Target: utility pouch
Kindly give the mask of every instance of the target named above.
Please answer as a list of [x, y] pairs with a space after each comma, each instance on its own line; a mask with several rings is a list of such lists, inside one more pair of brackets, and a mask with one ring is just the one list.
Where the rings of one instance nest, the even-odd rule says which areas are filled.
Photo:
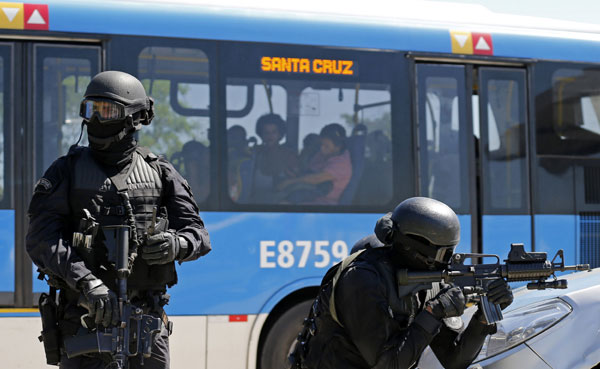
[[94, 271], [98, 266], [98, 256], [99, 250], [96, 250], [92, 247], [98, 233], [99, 225], [91, 214], [87, 209], [83, 209], [84, 216], [80, 220], [78, 230], [74, 232], [72, 236], [71, 245], [78, 255], [84, 262], [88, 268], [92, 268]]
[[41, 335], [37, 338], [43, 343], [46, 357], [47, 364], [52, 365], [58, 365], [60, 361], [61, 350], [60, 349], [60, 333], [58, 323], [58, 308], [56, 302], [56, 289], [52, 287], [50, 289], [50, 294], [42, 293], [39, 300], [39, 309], [42, 321], [42, 330]]

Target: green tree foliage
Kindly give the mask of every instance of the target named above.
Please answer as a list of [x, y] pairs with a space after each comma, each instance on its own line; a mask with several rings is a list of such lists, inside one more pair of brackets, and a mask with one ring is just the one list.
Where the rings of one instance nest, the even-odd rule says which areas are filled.
[[[143, 127], [140, 133], [139, 140], [141, 145], [148, 147], [154, 152], [164, 155], [170, 159], [174, 153], [181, 151], [182, 146], [187, 142], [198, 137], [203, 126], [208, 126], [208, 120], [197, 117], [184, 116], [176, 113], [171, 107], [170, 96], [171, 80], [154, 80], [150, 87], [151, 79], [143, 79], [143, 83], [146, 90], [151, 95], [155, 102], [155, 117], [151, 125]], [[191, 91], [183, 84], [177, 85], [179, 96], [184, 96]]]
[[[60, 154], [63, 155], [67, 153], [70, 146], [76, 142], [81, 132], [81, 119], [79, 115], [80, 104], [82, 100], [85, 90], [91, 79], [89, 68], [83, 72], [87, 74], [77, 76], [72, 74], [67, 76], [62, 81], [59, 100], [65, 102], [63, 107], [64, 111], [64, 121], [61, 127], [62, 138], [61, 143]], [[81, 142], [85, 144], [86, 139], [85, 135]]]

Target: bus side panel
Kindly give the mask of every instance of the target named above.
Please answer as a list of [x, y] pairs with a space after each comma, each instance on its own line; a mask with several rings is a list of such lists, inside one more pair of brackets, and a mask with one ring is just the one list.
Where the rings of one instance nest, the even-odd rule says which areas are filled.
[[495, 254], [499, 256], [501, 261], [507, 258], [511, 243], [523, 243], [527, 251], [531, 251], [531, 216], [527, 215], [484, 215], [482, 223], [483, 245], [483, 253], [490, 254]]
[[[176, 316], [168, 318], [173, 322], [174, 332], [169, 338], [171, 367], [176, 368], [184, 368], [207, 369], [207, 318], [206, 316]], [[232, 367], [243, 367], [241, 366], [229, 366]]]
[[207, 347], [206, 368], [247, 368], [247, 363], [250, 337], [254, 323], [259, 315], [234, 315], [232, 316], [220, 315], [208, 317], [208, 324], [207, 335], [209, 338], [207, 342]]
[[1, 226], [0, 235], [0, 292], [14, 292], [15, 282], [14, 278], [15, 274], [15, 256], [14, 251], [15, 239], [15, 210], [0, 210], [0, 222]]
[[2, 368], [35, 368], [48, 367], [42, 363], [46, 362], [43, 345], [36, 338], [40, 333], [42, 326], [41, 321], [39, 316], [31, 317], [23, 317], [17, 316], [5, 317], [4, 314], [0, 314], [0, 332], [2, 332], [3, 339], [0, 348], [0, 357], [2, 357]]
[[[206, 256], [196, 262], [185, 263], [178, 267], [179, 283], [168, 292], [172, 295], [172, 302], [168, 307], [168, 313], [178, 315], [203, 314], [210, 315], [268, 313], [275, 303], [265, 309], [264, 304], [284, 286], [299, 280], [309, 278], [320, 279], [329, 267], [340, 260], [356, 241], [372, 232], [379, 214], [241, 213], [228, 213], [206, 212], [202, 216], [209, 231], [214, 249]], [[470, 215], [458, 215], [461, 226], [461, 240], [456, 252], [470, 252], [471, 237]]]
[[471, 215], [458, 215], [458, 217], [461, 229], [460, 236], [460, 241], [458, 245], [455, 250], [455, 253], [471, 253]]
[[547, 252], [549, 258], [553, 258], [559, 248], [564, 250], [565, 264], [572, 265], [580, 262], [580, 257], [578, 254], [578, 217], [574, 215], [553, 215], [542, 214], [534, 216], [535, 224], [535, 229], [536, 251]]
[[322, 278], [327, 269], [347, 255], [354, 243], [361, 238], [372, 233], [375, 223], [381, 214], [325, 214], [303, 213], [232, 213], [206, 212], [201, 215], [210, 234], [213, 251], [196, 262], [185, 263], [178, 267], [179, 283], [168, 292], [172, 295], [172, 302], [167, 308], [168, 314], [181, 315], [199, 314], [206, 315], [255, 314], [259, 312], [267, 300], [285, 285], [304, 278]]

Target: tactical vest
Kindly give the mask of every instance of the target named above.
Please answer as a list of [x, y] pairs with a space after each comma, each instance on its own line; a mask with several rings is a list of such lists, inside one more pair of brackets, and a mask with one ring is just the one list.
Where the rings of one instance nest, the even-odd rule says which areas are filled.
[[[163, 189], [160, 168], [157, 161], [158, 158], [147, 149], [138, 147], [133, 154], [132, 163], [121, 173], [109, 176], [104, 168], [94, 160], [89, 149], [80, 147], [70, 151], [69, 155], [73, 155], [69, 200], [72, 214], [71, 225], [73, 229], [77, 229], [80, 220], [85, 216], [84, 208], [93, 216], [100, 226], [129, 224], [126, 206], [118, 191], [118, 186], [127, 192], [135, 221], [135, 226], [139, 244], [142, 245], [142, 237], [150, 225], [154, 208], [160, 209]], [[149, 265], [140, 257], [136, 257], [127, 285], [131, 291], [165, 290], [165, 286], [173, 286], [177, 281], [174, 262], [161, 265]], [[111, 288], [115, 288], [116, 271], [107, 259], [107, 251], [103, 242], [104, 238], [100, 229], [90, 250], [75, 249], [92, 273], [103, 280]]]
[[[301, 357], [298, 367], [318, 368], [321, 356], [325, 353], [321, 351], [334, 336], [340, 336], [347, 337], [344, 331], [342, 322], [338, 319], [339, 311], [344, 308], [335, 303], [334, 295], [337, 282], [347, 268], [353, 265], [361, 266], [374, 270], [385, 287], [387, 293], [388, 313], [392, 319], [398, 323], [398, 329], [407, 329], [421, 310], [424, 302], [435, 296], [440, 290], [440, 284], [398, 286], [396, 275], [396, 269], [391, 265], [388, 248], [382, 247], [352, 254], [348, 258], [355, 258], [347, 262], [341, 262], [328, 271], [322, 282], [317, 304], [311, 312], [308, 319], [305, 319], [305, 325], [313, 325], [312, 329], [305, 330], [311, 332], [312, 337], [306, 337], [304, 346], [300, 342], [296, 349]], [[420, 291], [427, 291], [423, 299], [418, 296]], [[358, 354], [358, 349], [356, 349], [357, 355], [356, 360], [363, 360]], [[347, 345], [353, 345], [348, 339]], [[357, 295], [362, 292], [356, 291]]]

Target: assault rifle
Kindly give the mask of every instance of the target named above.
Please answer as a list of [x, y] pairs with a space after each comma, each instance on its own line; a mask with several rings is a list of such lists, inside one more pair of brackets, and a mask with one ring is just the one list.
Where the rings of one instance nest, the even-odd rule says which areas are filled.
[[[129, 226], [120, 225], [102, 227], [106, 241], [109, 261], [114, 262], [117, 273], [118, 297], [120, 320], [116, 327], [105, 328], [101, 326], [96, 327], [91, 333], [85, 332], [64, 340], [67, 357], [72, 358], [85, 354], [100, 353], [109, 354], [112, 359], [111, 368], [122, 369], [128, 368], [128, 357], [140, 355], [140, 361], [143, 366], [143, 359], [151, 357], [151, 350], [155, 335], [159, 333], [163, 327], [163, 321], [159, 318], [143, 313], [142, 309], [131, 304], [127, 296], [127, 280], [130, 273], [129, 264]], [[82, 319], [82, 325], [86, 328], [85, 315]], [[155, 228], [155, 217], [152, 223]]]
[[[500, 321], [503, 317], [500, 307], [488, 301], [487, 294], [489, 284], [499, 278], [504, 278], [507, 282], [528, 281], [527, 289], [533, 290], [556, 289], [567, 289], [567, 281], [557, 279], [555, 272], [591, 270], [589, 264], [579, 264], [571, 266], [564, 266], [564, 257], [562, 249], [558, 251], [552, 261], [548, 261], [546, 252], [525, 252], [523, 244], [513, 243], [505, 263], [501, 265], [499, 256], [491, 254], [458, 253], [453, 255], [450, 263], [446, 269], [441, 271], [409, 271], [405, 269], [397, 271], [397, 281], [400, 286], [414, 284], [424, 284], [441, 281], [453, 284], [463, 289], [468, 302], [479, 302], [488, 325]], [[464, 263], [466, 259], [482, 258], [491, 257], [496, 258], [496, 263], [470, 265]], [[553, 281], [547, 281], [549, 277], [553, 277]]]

